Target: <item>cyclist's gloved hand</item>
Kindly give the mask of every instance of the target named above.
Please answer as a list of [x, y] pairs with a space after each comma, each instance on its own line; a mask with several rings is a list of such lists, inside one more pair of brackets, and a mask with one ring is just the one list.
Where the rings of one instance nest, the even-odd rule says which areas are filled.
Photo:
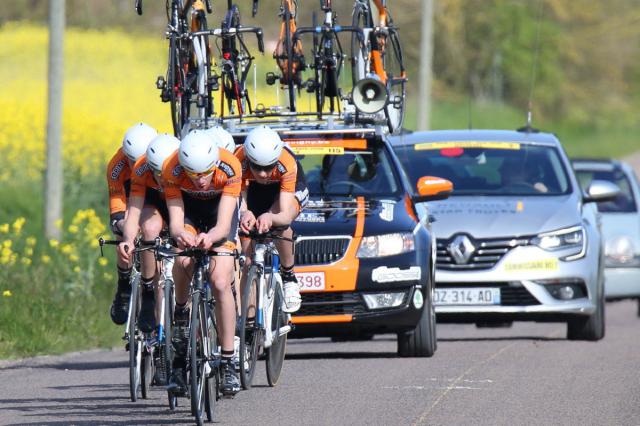
[[240, 221], [240, 227], [243, 232], [248, 233], [253, 229], [256, 224], [256, 219], [252, 212], [250, 211], [245, 211], [242, 215]]
[[121, 259], [128, 263], [130, 263], [130, 257], [134, 247], [134, 245], [133, 241], [124, 241], [118, 245], [117, 248], [118, 254]]
[[196, 240], [194, 235], [186, 231], [182, 231], [177, 235], [175, 237], [177, 243], [180, 249], [181, 248], [182, 249], [186, 247], [191, 247], [196, 246]]
[[271, 228], [273, 224], [272, 217], [271, 213], [267, 212], [258, 217], [256, 221], [256, 227], [258, 232], [260, 233], [264, 233], [268, 232]]
[[196, 244], [197, 246], [207, 250], [210, 249], [214, 242], [214, 241], [208, 233], [200, 233], [196, 238]]

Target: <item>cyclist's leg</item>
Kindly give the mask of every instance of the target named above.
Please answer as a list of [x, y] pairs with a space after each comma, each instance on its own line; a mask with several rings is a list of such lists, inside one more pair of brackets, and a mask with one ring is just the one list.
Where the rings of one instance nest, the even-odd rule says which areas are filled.
[[[285, 307], [282, 309], [286, 312], [292, 313], [299, 310], [302, 301], [300, 293], [300, 287], [294, 273], [294, 243], [291, 241], [275, 240], [274, 243], [278, 251], [281, 263], [280, 266], [280, 274], [282, 278]], [[300, 211], [300, 206], [297, 201], [294, 206], [289, 206], [288, 214], [292, 221], [297, 217]], [[290, 226], [279, 234], [289, 239], [293, 239], [293, 231]], [[272, 210], [275, 214], [281, 211], [279, 202], [276, 202]]]
[[[153, 251], [146, 251], [141, 254], [141, 272], [142, 300], [138, 323], [140, 328], [144, 332], [151, 332], [155, 328], [156, 322], [155, 307], [157, 279], [156, 275], [157, 267], [155, 257]], [[159, 236], [163, 227], [164, 221], [158, 209], [152, 204], [146, 204], [143, 209], [140, 220], [140, 224], [142, 232], [142, 236], [144, 240], [152, 240]]]
[[[117, 285], [117, 289], [110, 310], [110, 315], [113, 322], [118, 325], [122, 325], [126, 323], [128, 315], [128, 308], [131, 291], [131, 284], [130, 282], [132, 267], [128, 262], [124, 260], [116, 249], [117, 257], [117, 274], [118, 278]], [[122, 230], [117, 226], [117, 222], [112, 222], [112, 231], [116, 240], [118, 241], [122, 241]]]

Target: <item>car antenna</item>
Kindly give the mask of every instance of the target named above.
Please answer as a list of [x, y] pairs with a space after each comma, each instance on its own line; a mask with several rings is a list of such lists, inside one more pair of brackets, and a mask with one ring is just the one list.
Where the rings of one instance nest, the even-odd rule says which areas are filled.
[[543, 13], [543, 7], [544, 5], [543, 0], [538, 0], [539, 10], [537, 18], [537, 24], [535, 46], [533, 53], [529, 96], [527, 108], [527, 117], [525, 126], [518, 129], [518, 132], [535, 133], [540, 131], [532, 127], [532, 109], [534, 88], [535, 86], [540, 47], [540, 42], [541, 24]]

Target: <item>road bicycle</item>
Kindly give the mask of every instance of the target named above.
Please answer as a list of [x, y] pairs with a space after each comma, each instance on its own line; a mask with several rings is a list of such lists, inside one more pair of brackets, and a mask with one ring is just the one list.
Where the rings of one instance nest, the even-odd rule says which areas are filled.
[[314, 60], [311, 66], [314, 70], [315, 79], [306, 83], [307, 90], [316, 94], [316, 106], [318, 118], [322, 120], [326, 99], [329, 98], [329, 114], [340, 113], [340, 103], [337, 101], [343, 98], [339, 85], [340, 73], [342, 73], [345, 56], [339, 36], [340, 33], [349, 32], [364, 44], [364, 39], [362, 29], [354, 26], [342, 26], [337, 24], [337, 19], [332, 7], [332, 0], [320, 0], [320, 6], [324, 16], [324, 22], [318, 26], [316, 13], [313, 14], [313, 25], [309, 27], [300, 27], [295, 31], [292, 42], [295, 45], [303, 34], [313, 34], [313, 56]]
[[266, 360], [266, 371], [268, 384], [273, 387], [277, 384], [282, 370], [286, 349], [287, 334], [291, 331], [290, 320], [290, 315], [282, 310], [284, 300], [282, 280], [279, 273], [279, 255], [271, 240], [278, 239], [288, 241], [293, 240], [277, 235], [272, 231], [262, 234], [255, 232], [248, 233], [240, 233], [240, 237], [249, 237], [255, 244], [254, 249], [242, 294], [241, 305], [241, 312], [238, 329], [240, 336], [239, 359], [241, 384], [244, 389], [250, 389], [253, 379], [260, 348], [263, 348]]
[[273, 56], [280, 70], [280, 76], [273, 73], [267, 73], [267, 85], [273, 85], [277, 80], [281, 85], [286, 86], [288, 94], [289, 109], [292, 113], [296, 111], [296, 88], [299, 93], [302, 86], [303, 86], [301, 73], [306, 69], [306, 65], [301, 40], [292, 41], [297, 29], [296, 19], [298, 6], [296, 0], [282, 0], [279, 15], [281, 22], [279, 36]]
[[220, 387], [222, 382], [221, 355], [218, 344], [215, 310], [215, 300], [212, 294], [211, 286], [207, 279], [210, 258], [216, 256], [237, 256], [237, 253], [216, 252], [195, 247], [176, 250], [176, 247], [165, 246], [157, 248], [158, 256], [166, 258], [171, 257], [192, 257], [195, 262], [193, 276], [191, 282], [191, 312], [189, 324], [189, 333], [187, 359], [187, 383], [190, 391], [191, 413], [195, 416], [197, 424], [201, 425], [206, 415], [207, 421], [213, 421], [216, 401], [221, 397]]
[[[156, 245], [156, 240], [147, 241], [137, 240], [132, 254], [133, 258], [133, 268], [130, 281], [131, 287], [131, 293], [129, 303], [128, 315], [123, 338], [126, 342], [126, 347], [129, 353], [129, 384], [131, 401], [136, 402], [138, 398], [138, 392], [143, 399], [147, 399], [151, 382], [154, 374], [154, 363], [153, 354], [157, 342], [152, 333], [142, 332], [138, 327], [138, 317], [141, 306], [141, 293], [142, 289], [140, 285], [141, 276], [140, 272], [140, 253], [146, 251], [153, 250]], [[122, 241], [98, 239], [101, 252], [104, 245], [118, 245]]]
[[398, 30], [394, 25], [385, 0], [355, 0], [352, 18], [352, 26], [360, 28], [364, 36], [364, 44], [356, 33], [352, 36], [351, 45], [352, 78], [354, 87], [362, 79], [374, 77], [378, 79], [386, 88], [389, 99], [384, 108], [385, 117], [390, 133], [394, 133], [401, 130], [404, 118], [407, 75], [404, 64], [402, 50]]
[[[228, 8], [220, 28], [209, 33], [216, 36], [216, 46], [219, 53], [220, 75], [212, 75], [213, 87], [220, 90], [220, 117], [236, 116], [241, 117], [246, 114], [252, 114], [253, 110], [246, 86], [246, 81], [255, 57], [251, 53], [244, 39], [244, 33], [254, 33], [257, 39], [259, 53], [264, 53], [264, 45], [262, 28], [256, 27], [246, 27], [241, 25], [241, 17], [239, 7], [228, 0]], [[257, 2], [254, 0], [254, 15], [257, 10]]]

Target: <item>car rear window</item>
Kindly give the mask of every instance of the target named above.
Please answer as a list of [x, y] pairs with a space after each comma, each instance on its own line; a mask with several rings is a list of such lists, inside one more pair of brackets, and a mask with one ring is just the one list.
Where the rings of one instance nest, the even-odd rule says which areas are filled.
[[535, 196], [568, 194], [571, 188], [564, 164], [557, 149], [553, 147], [505, 142], [467, 141], [447, 142], [419, 143], [415, 145], [396, 146], [395, 149], [411, 180], [415, 181], [421, 176], [427, 175], [440, 177], [450, 180], [454, 186], [453, 195], [528, 195]]
[[597, 207], [600, 212], [623, 213], [637, 212], [637, 207], [629, 179], [621, 169], [614, 169], [612, 170], [577, 170], [576, 175], [582, 188], [586, 191], [593, 180], [602, 180], [611, 182], [617, 185], [620, 189], [620, 193], [614, 200], [597, 203]]

